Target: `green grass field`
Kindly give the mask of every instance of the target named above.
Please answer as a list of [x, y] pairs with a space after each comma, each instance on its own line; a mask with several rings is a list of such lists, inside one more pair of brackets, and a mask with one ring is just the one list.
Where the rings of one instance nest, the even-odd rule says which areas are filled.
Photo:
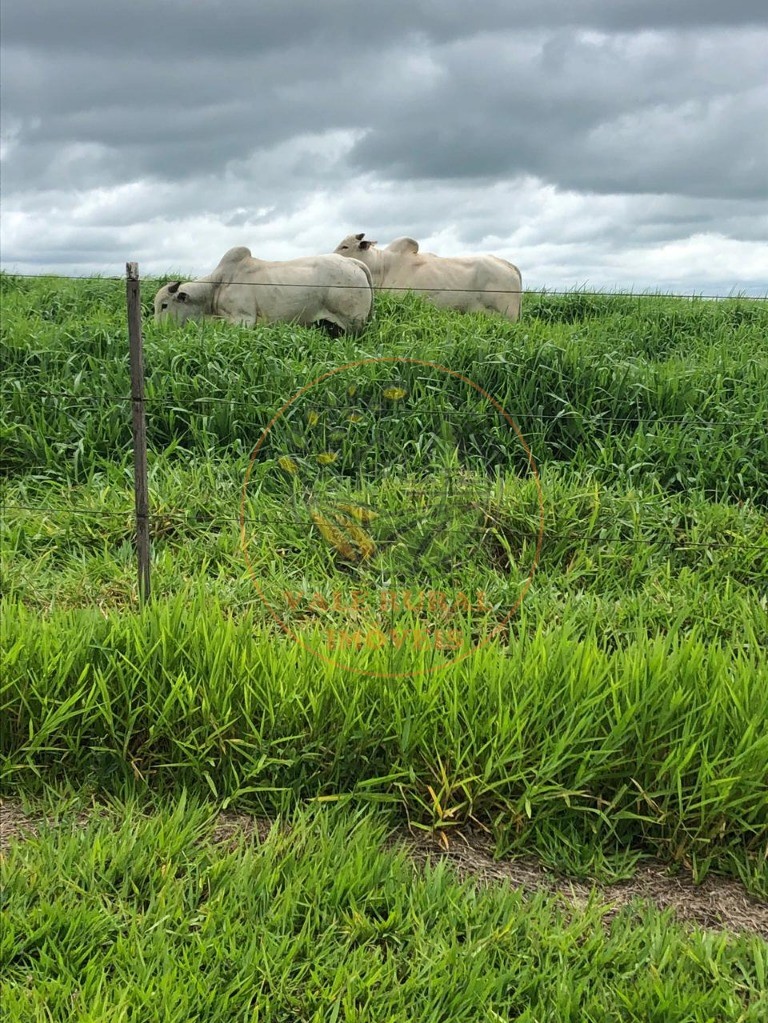
[[[623, 912], [606, 927], [597, 908], [569, 915], [548, 897], [462, 886], [442, 867], [412, 877], [402, 857], [378, 848], [386, 831], [404, 822], [442, 832], [452, 842], [468, 822], [488, 829], [501, 856], [535, 852], [552, 871], [601, 881], [631, 876], [637, 862], [652, 856], [696, 879], [730, 876], [765, 900], [768, 889], [768, 302], [598, 295], [525, 296], [520, 323], [437, 311], [414, 297], [377, 297], [375, 320], [360, 337], [331, 340], [317, 328], [154, 325], [149, 281], [143, 287], [154, 599], [139, 608], [134, 549], [130, 392], [123, 282], [2, 277], [2, 714], [2, 793], [36, 806], [110, 805], [109, 814], [73, 830], [64, 824], [13, 846], [3, 863], [6, 915], [2, 957], [8, 1019], [695, 1020], [766, 1018], [767, 950], [760, 938], [690, 931], [647, 906]], [[207, 841], [206, 821], [222, 806], [287, 821], [295, 838], [224, 849]]]

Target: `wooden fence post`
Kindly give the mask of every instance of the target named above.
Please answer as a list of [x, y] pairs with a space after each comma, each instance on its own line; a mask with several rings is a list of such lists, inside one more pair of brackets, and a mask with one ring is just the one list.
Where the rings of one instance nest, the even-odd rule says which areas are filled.
[[150, 548], [146, 426], [144, 396], [143, 345], [141, 326], [141, 307], [138, 263], [129, 261], [126, 265], [126, 280], [127, 314], [130, 358], [134, 467], [134, 478], [139, 594], [141, 605], [148, 601], [151, 593], [150, 578]]

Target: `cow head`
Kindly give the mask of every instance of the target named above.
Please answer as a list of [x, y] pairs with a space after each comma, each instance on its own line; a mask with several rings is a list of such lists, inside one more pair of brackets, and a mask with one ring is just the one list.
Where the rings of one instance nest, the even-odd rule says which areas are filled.
[[202, 286], [197, 282], [182, 283], [178, 281], [174, 281], [167, 284], [160, 289], [155, 296], [154, 305], [155, 320], [159, 322], [169, 319], [182, 323], [190, 319], [197, 319], [209, 312], [211, 287]]
[[339, 254], [355, 258], [359, 258], [360, 254], [369, 250], [378, 243], [375, 241], [365, 240], [364, 232], [353, 235], [349, 235], [339, 243], [334, 251]]

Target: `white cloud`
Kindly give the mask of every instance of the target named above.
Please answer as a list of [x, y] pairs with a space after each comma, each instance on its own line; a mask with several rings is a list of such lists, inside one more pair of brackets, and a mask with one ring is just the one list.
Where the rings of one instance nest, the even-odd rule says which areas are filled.
[[25, 272], [122, 273], [126, 259], [137, 259], [145, 273], [185, 270], [194, 276], [208, 271], [230, 245], [244, 244], [268, 259], [329, 250], [348, 232], [362, 230], [382, 243], [406, 233], [438, 253], [495, 251], [520, 265], [526, 286], [557, 288], [579, 285], [765, 291], [768, 285], [763, 249], [768, 238], [768, 131], [762, 131], [768, 100], [765, 72], [768, 9], [754, 1], [581, 0], [574, 4], [489, 0], [469, 6], [456, 0], [391, 0], [387, 5], [354, 5], [348, 0], [199, 3], [135, 0], [130, 32], [118, 11], [96, 0], [42, 1], [32, 6], [17, 4], [5, 14], [3, 74], [3, 266]]
[[[382, 245], [403, 234], [415, 234], [424, 250], [450, 255], [473, 251], [493, 251], [521, 266], [525, 288], [565, 289], [584, 286], [621, 290], [657, 289], [726, 294], [734, 290], [763, 295], [768, 291], [768, 250], [761, 241], [732, 238], [722, 233], [694, 230], [684, 237], [669, 239], [667, 221], [678, 202], [674, 197], [591, 196], [560, 190], [534, 179], [496, 184], [477, 196], [469, 185], [384, 184], [368, 175], [348, 180], [343, 190], [325, 189], [304, 193], [272, 208], [255, 205], [258, 197], [241, 190], [242, 206], [235, 203], [239, 178], [229, 184], [230, 219], [216, 212], [182, 211], [199, 190], [191, 182], [182, 187], [145, 182], [84, 192], [70, 206], [71, 194], [48, 195], [38, 210], [5, 214], [4, 241], [20, 256], [8, 269], [24, 272], [59, 271], [121, 275], [126, 261], [138, 260], [143, 276], [177, 271], [190, 278], [208, 273], [230, 246], [246, 244], [258, 258], [283, 259], [332, 250], [346, 233], [361, 230]], [[41, 263], [35, 240], [45, 232], [47, 258]], [[730, 205], [730, 217], [737, 223], [739, 203]], [[469, 198], [473, 204], [468, 220], [461, 211]], [[315, 152], [328, 152], [334, 147], [317, 146]], [[173, 200], [173, 213], [161, 212]], [[143, 213], [131, 219], [131, 206]], [[677, 209], [678, 220], [684, 220], [685, 211]], [[216, 182], [207, 185], [216, 195]], [[436, 218], [441, 227], [429, 228]]]

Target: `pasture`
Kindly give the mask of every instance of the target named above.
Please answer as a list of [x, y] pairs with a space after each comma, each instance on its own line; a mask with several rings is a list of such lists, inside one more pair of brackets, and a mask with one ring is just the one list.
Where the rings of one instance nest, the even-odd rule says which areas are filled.
[[[552, 895], [462, 883], [443, 865], [418, 870], [383, 840], [402, 825], [433, 830], [449, 846], [472, 828], [488, 836], [499, 856], [533, 855], [553, 873], [605, 883], [626, 879], [649, 857], [697, 883], [727, 877], [763, 903], [768, 891], [768, 302], [652, 296], [524, 295], [521, 321], [439, 310], [412, 296], [377, 296], [375, 320], [357, 337], [331, 340], [320, 329], [278, 325], [252, 330], [218, 323], [155, 324], [150, 316], [156, 281], [142, 283], [154, 598], [140, 609], [135, 571], [129, 376], [123, 281], [2, 278], [2, 795], [53, 822], [3, 855], [5, 1008], [9, 1019], [666, 1020], [765, 1019], [768, 934], [693, 929], [643, 903], [608, 917], [598, 898], [575, 910]], [[275, 822], [265, 840], [213, 840], [216, 815], [225, 809]], [[305, 385], [326, 374], [274, 427], [254, 460], [251, 454], [278, 410]], [[344, 521], [345, 548], [328, 524], [341, 500], [361, 513]], [[496, 399], [519, 428], [519, 435], [465, 380]], [[399, 600], [397, 642], [391, 641], [392, 594]]]

